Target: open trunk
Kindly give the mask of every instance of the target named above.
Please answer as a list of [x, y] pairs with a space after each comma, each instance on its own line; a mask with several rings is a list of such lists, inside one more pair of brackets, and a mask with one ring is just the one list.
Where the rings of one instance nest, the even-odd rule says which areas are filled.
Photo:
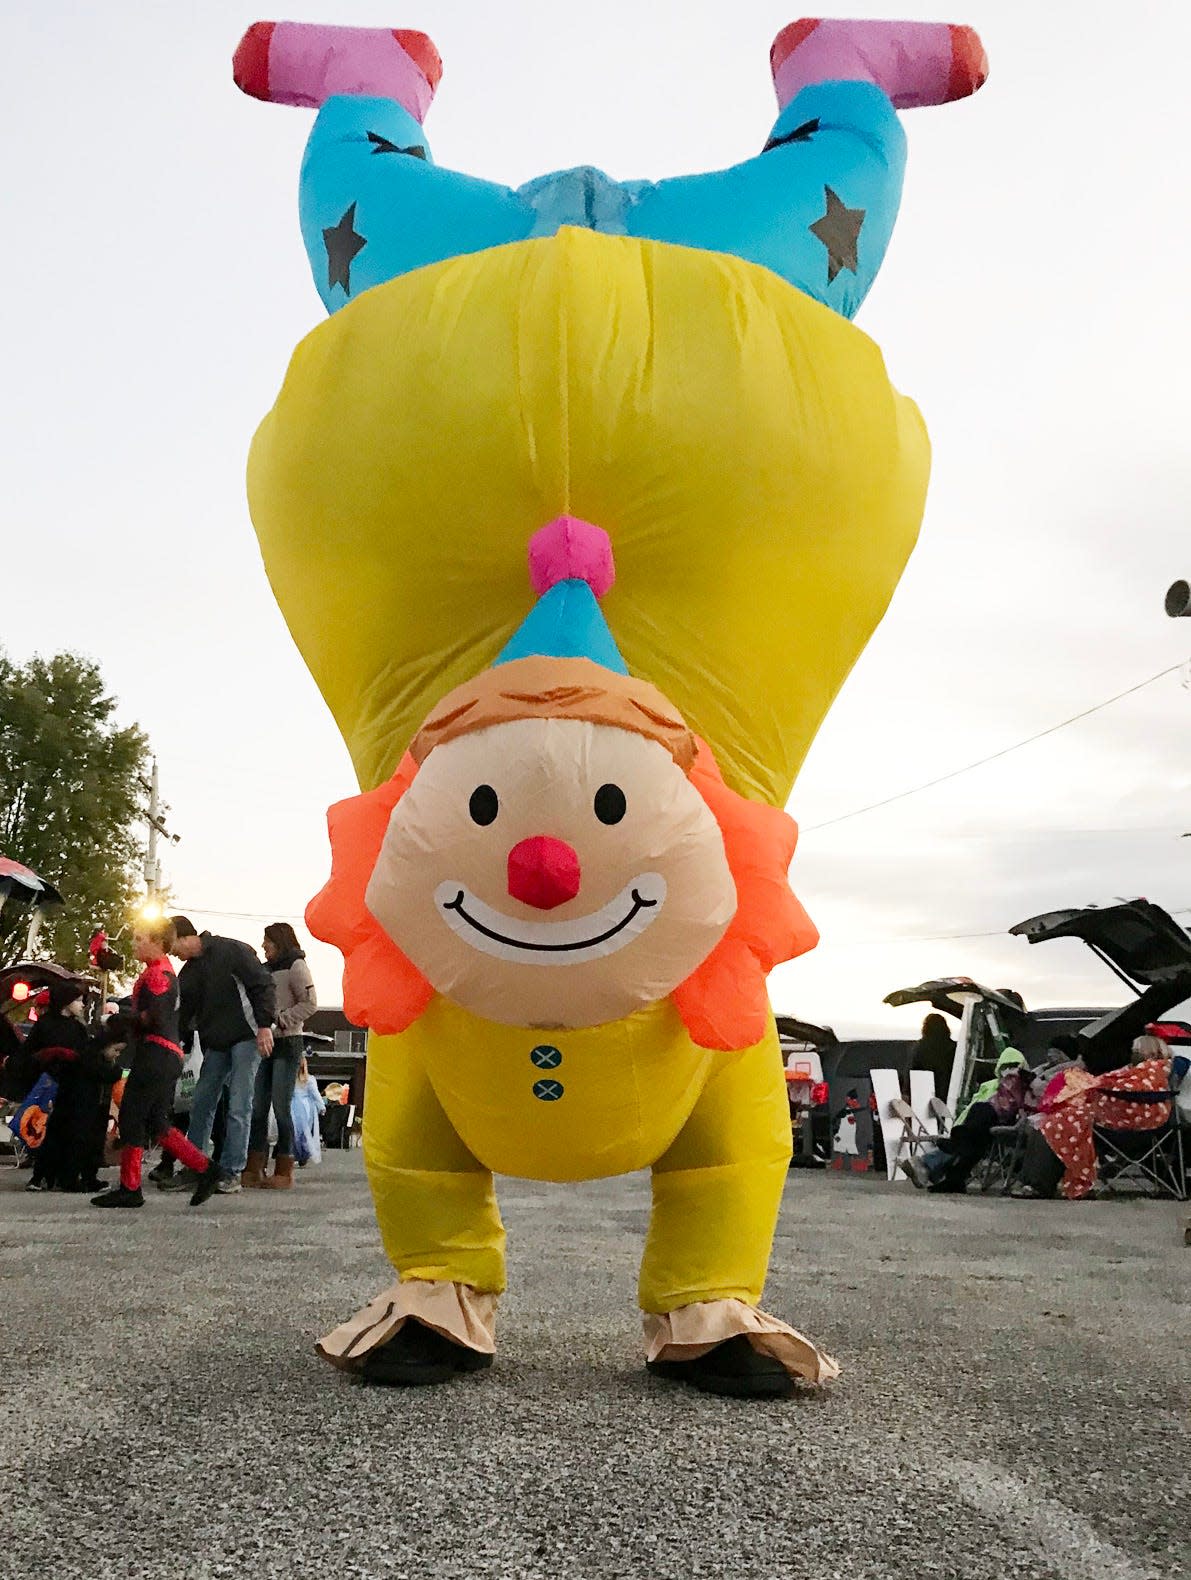
[[1083, 907], [1044, 913], [1018, 923], [1008, 931], [1035, 944], [1058, 938], [1080, 938], [1136, 995], [1127, 1004], [1107, 1011], [1080, 1028], [1077, 1034], [1086, 1047], [1081, 1056], [1095, 1074], [1127, 1064], [1134, 1039], [1191, 995], [1191, 937], [1165, 910], [1142, 898], [1105, 907]]

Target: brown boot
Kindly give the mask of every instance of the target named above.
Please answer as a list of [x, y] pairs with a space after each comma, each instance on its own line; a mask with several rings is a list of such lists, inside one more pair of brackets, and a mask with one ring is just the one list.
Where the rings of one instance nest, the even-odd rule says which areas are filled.
[[241, 1185], [245, 1188], [259, 1188], [265, 1186], [265, 1172], [268, 1162], [268, 1151], [249, 1151], [247, 1162], [241, 1176]]
[[294, 1160], [293, 1156], [276, 1155], [273, 1174], [263, 1179], [261, 1183], [264, 1188], [279, 1189], [288, 1189], [293, 1188], [293, 1176]]

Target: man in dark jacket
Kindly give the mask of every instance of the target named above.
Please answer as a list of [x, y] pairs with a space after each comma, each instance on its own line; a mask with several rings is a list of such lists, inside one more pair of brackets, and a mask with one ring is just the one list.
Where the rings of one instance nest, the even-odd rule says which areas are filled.
[[204, 932], [200, 934], [185, 915], [172, 918], [175, 940], [171, 953], [184, 962], [179, 974], [181, 1044], [188, 1049], [194, 1032], [198, 1034], [204, 1058], [194, 1092], [187, 1138], [199, 1151], [206, 1151], [221, 1093], [227, 1089], [227, 1121], [219, 1165], [224, 1177], [216, 1188], [224, 1194], [240, 1190], [240, 1175], [247, 1160], [254, 1086], [259, 1060], [272, 1054], [275, 1001], [274, 980], [254, 951], [245, 943]]

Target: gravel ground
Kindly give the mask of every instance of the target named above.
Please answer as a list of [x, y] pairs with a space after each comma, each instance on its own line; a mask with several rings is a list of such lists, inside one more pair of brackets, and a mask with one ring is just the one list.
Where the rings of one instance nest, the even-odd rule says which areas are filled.
[[502, 1181], [512, 1272], [494, 1370], [416, 1393], [365, 1389], [316, 1358], [312, 1341], [388, 1283], [358, 1154], [335, 1153], [288, 1195], [251, 1192], [191, 1211], [180, 1196], [155, 1194], [141, 1213], [95, 1214], [84, 1198], [24, 1195], [24, 1175], [0, 1170], [0, 1365], [0, 1577], [354, 1576], [577, 1577], [941, 1580], [1183, 1580], [1191, 1571], [1187, 1269], [1178, 1205], [1138, 1201], [1068, 1204], [932, 1197], [870, 1180], [791, 1173], [765, 1304], [831, 1348], [846, 1368], [836, 1385], [783, 1404], [714, 1400], [647, 1377], [642, 1367], [633, 1281], [648, 1205], [641, 1176], [571, 1188]]

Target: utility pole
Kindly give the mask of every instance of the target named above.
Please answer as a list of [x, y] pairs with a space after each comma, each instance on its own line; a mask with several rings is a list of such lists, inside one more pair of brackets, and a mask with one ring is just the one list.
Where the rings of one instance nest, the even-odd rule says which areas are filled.
[[143, 816], [149, 825], [144, 868], [144, 879], [146, 887], [146, 898], [142, 908], [145, 915], [157, 916], [161, 910], [161, 865], [158, 853], [158, 836], [177, 844], [179, 836], [170, 832], [164, 823], [164, 814], [170, 809], [160, 800], [159, 767], [155, 756], [152, 762], [152, 772], [150, 781], [141, 780], [141, 785], [149, 793], [149, 805]]

